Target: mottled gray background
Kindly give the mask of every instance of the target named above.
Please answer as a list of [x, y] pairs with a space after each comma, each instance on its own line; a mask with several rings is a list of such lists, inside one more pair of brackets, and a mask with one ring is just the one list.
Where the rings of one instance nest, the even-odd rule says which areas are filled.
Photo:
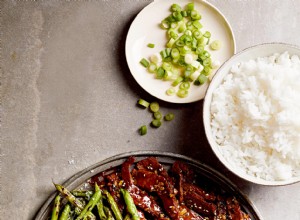
[[[77, 172], [93, 164], [113, 155], [134, 150], [158, 150], [178, 153], [186, 155], [208, 164], [230, 177], [250, 198], [266, 220], [300, 220], [300, 183], [287, 186], [275, 187], [259, 186], [245, 182], [231, 174], [220, 164], [211, 151], [205, 138], [202, 120], [202, 101], [190, 104], [180, 105], [161, 102], [162, 113], [174, 112], [177, 118], [170, 123], [166, 123], [159, 129], [149, 129], [148, 135], [142, 137], [136, 132], [140, 125], [149, 123], [152, 115], [136, 107], [136, 101], [141, 97], [148, 100], [154, 100], [133, 79], [126, 63], [124, 48], [127, 31], [134, 18], [141, 9], [152, 1], [145, 0], [56, 1], [2, 1], [0, 2], [1, 12], [1, 105], [0, 192], [0, 219], [32, 219], [35, 214], [53, 190], [52, 180], [61, 183]], [[231, 23], [236, 39], [237, 51], [256, 44], [267, 42], [282, 42], [300, 45], [300, 0], [283, 1], [279, 0], [244, 0], [220, 1], [214, 0], [210, 1], [221, 10]]]

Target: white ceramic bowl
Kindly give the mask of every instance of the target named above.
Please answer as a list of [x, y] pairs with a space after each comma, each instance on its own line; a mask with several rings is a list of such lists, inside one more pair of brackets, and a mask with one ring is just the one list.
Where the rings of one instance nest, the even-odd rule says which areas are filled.
[[[141, 58], [149, 58], [152, 54], [157, 53], [164, 49], [167, 40], [165, 31], [159, 27], [160, 22], [170, 14], [170, 6], [175, 3], [176, 3], [183, 7], [192, 1], [189, 0], [155, 0], [144, 8], [136, 17], [132, 23], [127, 34], [125, 50], [126, 58], [131, 74], [139, 85], [146, 91], [153, 96], [161, 100], [172, 103], [190, 103], [203, 99], [209, 83], [207, 83], [201, 86], [191, 86], [188, 97], [180, 98], [176, 95], [170, 96], [166, 95], [166, 90], [171, 87], [171, 82], [155, 79], [154, 75], [149, 73], [140, 63]], [[224, 15], [214, 6], [210, 3], [202, 0], [194, 0], [195, 9], [202, 15], [201, 23], [203, 24], [203, 30], [207, 30], [211, 32], [212, 36], [212, 40], [219, 39], [222, 43], [222, 48], [217, 51], [213, 51], [207, 48], [211, 54], [212, 60], [219, 60], [221, 64], [231, 57], [235, 52], [235, 39], [230, 25]], [[146, 47], [148, 43], [155, 43], [155, 48]]]
[[216, 143], [214, 138], [212, 134], [211, 125], [211, 117], [210, 108], [214, 90], [218, 87], [230, 70], [233, 64], [245, 61], [259, 57], [263, 57], [270, 56], [275, 53], [282, 53], [288, 51], [290, 55], [296, 55], [300, 56], [300, 47], [292, 45], [281, 43], [268, 43], [266, 44], [262, 44], [248, 48], [236, 54], [223, 64], [219, 69], [212, 80], [206, 93], [204, 101], [203, 112], [203, 118], [206, 135], [209, 143], [212, 149], [215, 154], [223, 164], [225, 166], [232, 172], [238, 176], [244, 179], [253, 183], [264, 185], [285, 185], [295, 183], [300, 181], [300, 176], [291, 178], [292, 179], [277, 181], [270, 181], [251, 176], [238, 167], [235, 167], [228, 162], [223, 155], [220, 150], [220, 146]]

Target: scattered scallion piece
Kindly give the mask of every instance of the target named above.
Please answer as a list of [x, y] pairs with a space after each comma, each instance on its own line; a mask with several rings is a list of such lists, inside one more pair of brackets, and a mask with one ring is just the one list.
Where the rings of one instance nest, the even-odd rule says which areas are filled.
[[150, 48], [154, 48], [155, 46], [155, 44], [151, 43], [150, 42], [147, 46]]
[[162, 114], [158, 111], [156, 112], [154, 112], [153, 115], [154, 119], [156, 119], [161, 120], [162, 116]]
[[151, 123], [153, 127], [157, 128], [161, 126], [162, 124], [163, 123], [159, 120], [157, 119], [154, 119]]
[[147, 133], [147, 127], [148, 126], [144, 125], [142, 126], [141, 126], [139, 130], [141, 136], [142, 135], [146, 135]]
[[160, 106], [159, 105], [157, 102], [154, 102], [150, 103], [150, 111], [154, 113], [159, 111]]
[[150, 103], [142, 99], [139, 99], [138, 102], [139, 105], [145, 108], [148, 108], [150, 104]]
[[[149, 107], [151, 112], [153, 113], [153, 118], [154, 118], [151, 122], [151, 126], [155, 128], [157, 128], [161, 126], [162, 124], [162, 118], [163, 118], [167, 121], [171, 121], [174, 117], [174, 115], [173, 113], [169, 113], [163, 117], [163, 116], [161, 112], [159, 111], [160, 107], [158, 103], [159, 102], [151, 102], [149, 105], [149, 102], [148, 102], [143, 99], [139, 99], [138, 102], [138, 104], [146, 108]], [[138, 130], [138, 131], [142, 136], [147, 134], [147, 131], [148, 129], [146, 125], [142, 125]], [[174, 88], [170, 88], [174, 90], [173, 92], [175, 93], [175, 89]]]
[[165, 115], [164, 118], [166, 121], [170, 121], [174, 119], [174, 117], [175, 117], [173, 113], [169, 113]]

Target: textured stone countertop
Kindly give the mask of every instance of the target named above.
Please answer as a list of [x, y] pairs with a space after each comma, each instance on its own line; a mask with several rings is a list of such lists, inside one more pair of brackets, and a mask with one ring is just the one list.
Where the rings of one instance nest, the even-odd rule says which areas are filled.
[[[149, 122], [149, 114], [136, 107], [136, 101], [141, 97], [147, 100], [154, 100], [135, 81], [130, 73], [125, 57], [125, 40], [130, 24], [141, 9], [151, 2], [150, 0], [46, 1], [4, 0], [0, 2], [1, 36], [1, 119], [0, 178], [0, 219], [32, 219], [49, 195], [54, 191], [52, 180], [61, 183], [88, 166], [114, 155], [130, 151], [143, 150], [156, 150], [172, 152], [186, 155], [205, 163], [227, 175], [253, 202], [265, 220], [300, 220], [300, 183], [286, 186], [272, 187], [261, 186], [248, 183], [229, 173], [218, 161], [210, 149], [206, 140], [202, 120], [202, 101], [190, 104], [179, 105], [160, 102], [162, 112], [175, 112], [176, 120], [157, 129], [151, 129], [146, 136], [141, 137], [137, 131], [140, 125]], [[268, 42], [282, 42], [300, 45], [300, 0], [281, 1], [277, 0], [231, 0], [221, 1], [211, 0], [223, 13], [231, 24], [236, 38], [237, 51], [253, 45]]]

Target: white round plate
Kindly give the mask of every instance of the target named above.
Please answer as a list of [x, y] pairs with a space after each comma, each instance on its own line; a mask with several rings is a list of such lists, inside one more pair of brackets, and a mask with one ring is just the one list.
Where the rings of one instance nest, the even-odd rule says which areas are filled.
[[285, 185], [300, 182], [300, 176], [296, 177], [286, 180], [270, 181], [262, 179], [257, 177], [251, 176], [234, 164], [231, 164], [223, 155], [220, 149], [220, 147], [216, 142], [214, 137], [212, 133], [211, 124], [211, 119], [210, 106], [212, 101], [213, 95], [214, 90], [222, 83], [225, 76], [229, 73], [232, 66], [237, 63], [244, 62], [261, 57], [265, 57], [270, 56], [276, 53], [282, 53], [287, 51], [291, 55], [295, 55], [300, 56], [300, 47], [292, 45], [281, 43], [267, 43], [250, 47], [236, 54], [222, 65], [217, 72], [212, 80], [205, 96], [203, 108], [203, 120], [206, 136], [210, 145], [212, 149], [215, 154], [223, 164], [225, 166], [232, 172], [238, 176], [250, 182], [262, 185], [268, 185], [272, 186], [281, 185]]
[[[201, 86], [190, 86], [189, 95], [185, 98], [180, 98], [175, 95], [171, 96], [166, 95], [166, 90], [171, 87], [171, 81], [166, 81], [155, 79], [154, 74], [149, 73], [140, 63], [141, 58], [148, 58], [153, 54], [159, 52], [164, 49], [167, 41], [165, 30], [162, 30], [159, 25], [163, 19], [170, 15], [170, 11], [169, 10], [172, 4], [176, 3], [183, 7], [192, 1], [190, 0], [156, 0], [144, 8], [136, 17], [132, 23], [128, 32], [126, 42], [126, 57], [129, 68], [134, 78], [141, 87], [153, 96], [162, 100], [173, 103], [188, 103], [197, 101], [203, 99], [209, 83], [207, 83]], [[201, 22], [203, 25], [203, 30], [211, 31], [211, 40], [220, 40], [222, 43], [222, 48], [217, 51], [210, 51], [207, 46], [213, 60], [219, 60], [221, 64], [231, 57], [235, 52], [235, 42], [233, 33], [229, 24], [226, 19], [218, 9], [206, 1], [197, 0], [193, 3], [195, 8], [202, 16]], [[155, 43], [155, 48], [149, 48], [146, 46], [150, 43]]]

